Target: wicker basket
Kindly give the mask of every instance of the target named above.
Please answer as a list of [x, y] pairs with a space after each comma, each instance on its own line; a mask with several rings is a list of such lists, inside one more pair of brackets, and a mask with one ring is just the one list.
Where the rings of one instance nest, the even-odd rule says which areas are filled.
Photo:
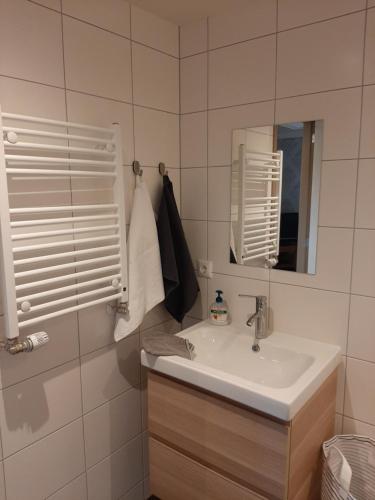
[[[323, 451], [324, 457], [321, 500], [375, 500], [375, 440], [364, 436], [352, 435], [338, 435], [323, 444]], [[345, 458], [352, 470], [352, 474], [349, 493], [345, 490], [339, 480], [338, 469], [338, 462], [330, 459], [330, 453], [332, 449], [338, 450]]]

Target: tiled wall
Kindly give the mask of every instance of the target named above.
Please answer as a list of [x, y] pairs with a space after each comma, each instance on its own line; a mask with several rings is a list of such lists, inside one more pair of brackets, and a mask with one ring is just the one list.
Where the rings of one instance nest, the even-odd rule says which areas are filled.
[[[147, 476], [144, 406], [142, 397], [138, 331], [117, 345], [113, 343], [113, 316], [108, 315], [104, 306], [51, 320], [40, 326], [50, 334], [50, 344], [36, 352], [15, 357], [0, 353], [1, 390], [0, 395], [0, 425], [2, 448], [0, 467], [0, 499], [15, 500], [118, 500], [139, 500], [143, 498], [144, 480]], [[39, 0], [0, 0], [0, 101], [2, 110], [106, 126], [118, 120], [123, 128], [125, 168], [127, 173], [127, 203], [129, 216], [134, 177], [130, 166], [135, 157], [144, 165], [144, 175], [156, 208], [162, 186], [157, 166], [161, 160], [166, 163], [179, 199], [179, 52], [178, 27], [136, 8], [132, 8], [123, 0]], [[176, 327], [160, 306], [148, 315], [141, 330], [157, 325], [170, 330]]]
[[[337, 404], [337, 430], [375, 435], [375, 402], [374, 391], [375, 367], [375, 110], [375, 2], [363, 0], [251, 0], [248, 8], [181, 27], [180, 35], [181, 63], [181, 208], [184, 225], [194, 257], [207, 257], [214, 262], [214, 279], [200, 279], [202, 296], [190, 314], [189, 323], [206, 315], [207, 305], [213, 300], [216, 287], [223, 289], [235, 319], [244, 322], [247, 313], [255, 307], [250, 301], [236, 297], [240, 292], [268, 295], [273, 329], [341, 345], [343, 354]], [[237, 266], [229, 263], [229, 241], [231, 132], [233, 128], [258, 126], [300, 120], [324, 119], [324, 144], [320, 198], [317, 272], [314, 276]]]

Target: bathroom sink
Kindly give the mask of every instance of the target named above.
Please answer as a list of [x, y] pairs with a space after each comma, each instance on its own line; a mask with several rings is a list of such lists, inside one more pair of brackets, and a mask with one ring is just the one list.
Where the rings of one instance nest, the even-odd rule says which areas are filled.
[[231, 325], [218, 327], [202, 322], [177, 334], [193, 343], [195, 348], [193, 361], [176, 356], [157, 357], [142, 351], [142, 364], [147, 367], [156, 371], [222, 396], [267, 414], [286, 421], [291, 420], [313, 394], [339, 364], [341, 359], [340, 347], [274, 331], [268, 338], [261, 341], [261, 348], [259, 352], [251, 351], [252, 339], [249, 328], [245, 326]]

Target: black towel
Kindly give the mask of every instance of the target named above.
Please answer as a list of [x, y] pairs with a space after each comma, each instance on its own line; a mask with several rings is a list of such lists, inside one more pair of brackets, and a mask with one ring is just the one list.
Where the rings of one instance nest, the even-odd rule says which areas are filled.
[[163, 189], [158, 216], [157, 226], [160, 249], [162, 269], [165, 293], [165, 306], [168, 311], [178, 322], [182, 322], [185, 315], [193, 306], [199, 291], [199, 287], [179, 215], [173, 191], [173, 186], [168, 176], [163, 176]]

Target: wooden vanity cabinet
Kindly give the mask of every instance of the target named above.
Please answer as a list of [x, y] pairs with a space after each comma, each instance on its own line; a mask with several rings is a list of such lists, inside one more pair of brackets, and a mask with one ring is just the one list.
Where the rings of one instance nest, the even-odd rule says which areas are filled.
[[337, 371], [332, 374], [290, 422], [274, 419], [228, 400], [149, 370], [148, 379], [148, 406], [150, 473], [150, 490], [153, 495], [164, 500], [318, 500], [320, 496], [320, 475], [321, 443], [334, 435]]

